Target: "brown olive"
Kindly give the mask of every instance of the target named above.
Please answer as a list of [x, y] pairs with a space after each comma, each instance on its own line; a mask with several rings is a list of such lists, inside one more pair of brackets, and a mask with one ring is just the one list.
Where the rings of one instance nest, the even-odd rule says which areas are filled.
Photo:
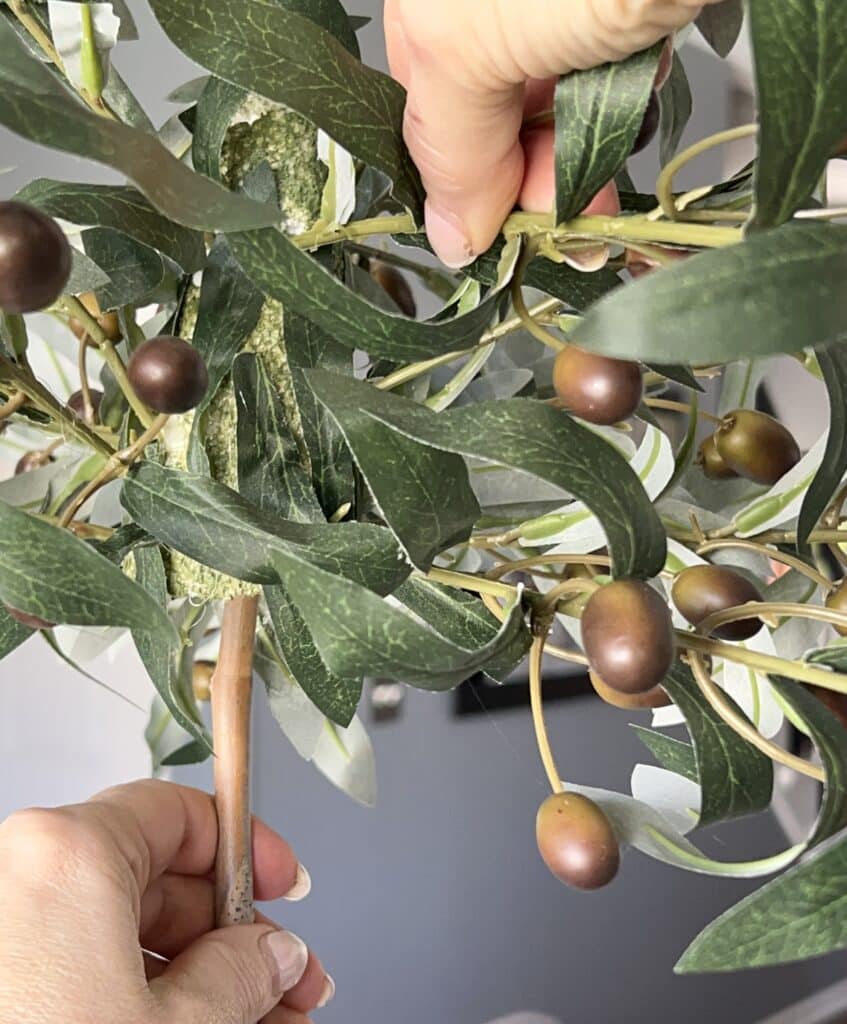
[[611, 688], [627, 694], [645, 693], [661, 683], [672, 665], [674, 654], [674, 634], [670, 610], [660, 595], [645, 583], [635, 580], [617, 580], [597, 590], [587, 603], [581, 621], [583, 646], [591, 669]]
[[[693, 566], [685, 569], [676, 576], [672, 588], [672, 598], [679, 611], [688, 622], [696, 626], [714, 613], [739, 605], [762, 601], [761, 593], [754, 584], [745, 577], [728, 567], [708, 564]], [[735, 641], [746, 640], [758, 633], [762, 624], [756, 616], [723, 625], [713, 631], [714, 635], [723, 639]]]
[[661, 117], [661, 112], [658, 94], [654, 89], [651, 93], [638, 134], [631, 150], [632, 155], [639, 153], [643, 150], [653, 141], [659, 128]]
[[672, 702], [665, 690], [658, 686], [644, 693], [630, 694], [622, 693], [609, 686], [594, 672], [589, 672], [590, 681], [597, 695], [606, 703], [620, 709], [629, 710], [655, 709], [669, 706]]
[[636, 363], [598, 355], [568, 344], [556, 357], [553, 374], [554, 388], [568, 410], [585, 421], [601, 425], [612, 425], [633, 415], [640, 405], [643, 394], [643, 379], [640, 366]]
[[372, 277], [386, 292], [403, 314], [410, 318], [415, 318], [417, 314], [417, 307], [411, 287], [405, 277], [395, 268], [380, 260], [372, 259], [369, 263], [369, 271]]
[[838, 720], [842, 727], [847, 728], [847, 694], [843, 694], [810, 684], [806, 684], [808, 689]]
[[664, 265], [664, 261], [671, 262], [681, 261], [693, 254], [691, 250], [662, 246], [659, 250], [663, 258], [663, 262], [645, 254], [628, 248], [625, 251], [625, 266], [631, 277], [637, 279], [655, 271]]
[[800, 461], [801, 455], [797, 442], [783, 424], [767, 414], [750, 410], [737, 410], [725, 416], [715, 435], [715, 441], [718, 452], [725, 463], [739, 475], [762, 484], [774, 484]]
[[[69, 398], [67, 402], [68, 408], [80, 419], [86, 420], [84, 397], [82, 391], [80, 390], [73, 393]], [[99, 410], [103, 397], [103, 392], [96, 389], [90, 389], [90, 396], [93, 416], [90, 422], [96, 422], [98, 418]]]
[[[839, 586], [827, 595], [825, 603], [827, 608], [838, 612], [847, 613], [847, 580], [841, 582]], [[847, 627], [837, 626], [832, 627], [842, 636], [847, 636]]]
[[20, 458], [15, 467], [14, 475], [17, 476], [29, 471], [43, 467], [54, 461], [50, 453], [42, 450], [35, 450], [26, 453]]
[[[80, 295], [79, 300], [85, 308], [97, 321], [109, 341], [116, 342], [120, 340], [122, 335], [119, 319], [115, 312], [102, 313], [96, 297], [92, 291]], [[86, 336], [87, 331], [80, 321], [72, 317], [69, 322], [69, 326], [75, 335], [81, 340]]]
[[168, 336], [159, 336], [145, 342], [137, 348], [130, 360], [127, 371], [130, 382], [141, 401], [156, 412], [172, 414], [184, 413], [196, 407], [202, 400], [208, 388], [208, 372], [204, 361], [198, 350], [180, 338]]
[[208, 702], [211, 698], [211, 688], [213, 677], [216, 667], [214, 663], [203, 661], [198, 661], [194, 663], [192, 671], [192, 682], [195, 699], [201, 702]]
[[59, 298], [70, 276], [72, 261], [71, 249], [64, 234], [55, 221], [33, 206], [15, 201], [0, 202], [0, 307], [8, 313], [21, 314], [37, 311], [49, 306]]
[[710, 479], [735, 479], [739, 476], [723, 460], [717, 448], [714, 435], [710, 435], [701, 443], [696, 460], [697, 464], [701, 467], [705, 476]]
[[552, 874], [563, 883], [581, 890], [596, 890], [610, 883], [616, 875], [620, 865], [620, 851], [617, 838], [609, 820], [597, 804], [583, 795], [565, 792], [548, 797], [539, 809], [536, 822], [536, 835], [539, 852]]
[[24, 612], [5, 604], [5, 609], [9, 616], [22, 625], [33, 630], [41, 630], [53, 628], [55, 624], [37, 616]]

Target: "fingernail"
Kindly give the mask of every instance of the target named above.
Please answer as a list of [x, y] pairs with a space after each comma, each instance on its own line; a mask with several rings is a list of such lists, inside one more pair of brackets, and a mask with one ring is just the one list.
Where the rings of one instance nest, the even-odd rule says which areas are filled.
[[307, 870], [302, 864], [298, 864], [296, 876], [294, 884], [290, 890], [283, 897], [286, 901], [293, 902], [298, 902], [304, 899], [310, 893], [312, 886], [311, 878]]
[[301, 979], [306, 969], [309, 954], [305, 943], [293, 933], [286, 931], [271, 932], [261, 940], [270, 954], [276, 970], [275, 981], [275, 992], [281, 996], [295, 986]]
[[443, 263], [451, 269], [460, 269], [472, 263], [475, 257], [468, 233], [460, 218], [451, 212], [445, 210], [432, 203], [426, 202], [426, 225], [428, 240]]
[[336, 988], [334, 981], [328, 973], [325, 979], [324, 987], [316, 1008], [320, 1009], [326, 1006], [333, 998], [335, 996]]

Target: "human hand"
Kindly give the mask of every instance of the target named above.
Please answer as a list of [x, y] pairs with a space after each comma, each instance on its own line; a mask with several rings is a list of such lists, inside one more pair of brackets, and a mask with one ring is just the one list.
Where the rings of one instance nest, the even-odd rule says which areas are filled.
[[[454, 268], [466, 265], [490, 246], [517, 201], [524, 209], [544, 213], [552, 208], [554, 193], [552, 129], [535, 130], [521, 138], [523, 119], [551, 107], [557, 76], [623, 58], [648, 47], [696, 18], [705, 0], [495, 0], [483, 4], [476, 0], [385, 0], [385, 25], [391, 71], [409, 92], [403, 133], [427, 190], [426, 223], [428, 238], [443, 262]], [[613, 213], [616, 197], [613, 185], [592, 207], [590, 212]]]
[[[214, 884], [211, 876], [217, 841], [217, 820], [212, 799], [203, 792], [149, 780], [109, 790], [83, 804], [51, 810], [27, 810], [11, 816], [0, 827], [0, 1022], [39, 1024], [59, 1018], [79, 1024], [249, 1024], [310, 1024], [304, 1015], [332, 996], [333, 983], [300, 939], [260, 916], [254, 925], [214, 930]], [[310, 884], [287, 843], [257, 820], [253, 836], [256, 898], [303, 898]]]

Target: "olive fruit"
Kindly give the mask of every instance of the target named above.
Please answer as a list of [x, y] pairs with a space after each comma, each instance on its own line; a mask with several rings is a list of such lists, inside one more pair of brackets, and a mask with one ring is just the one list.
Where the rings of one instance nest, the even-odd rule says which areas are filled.
[[847, 728], [847, 695], [835, 692], [824, 688], [809, 684], [806, 684], [808, 689], [838, 720], [842, 727]]
[[557, 354], [553, 372], [554, 389], [568, 410], [586, 421], [600, 425], [612, 425], [633, 415], [641, 403], [643, 392], [643, 379], [640, 366], [636, 363], [595, 354], [569, 344]]
[[536, 822], [536, 837], [539, 851], [547, 867], [556, 878], [568, 885], [581, 890], [596, 890], [610, 883], [616, 875], [620, 864], [620, 849], [615, 833], [607, 817], [597, 804], [583, 795], [565, 792], [548, 797], [539, 809]]
[[216, 666], [214, 663], [203, 661], [198, 661], [194, 663], [192, 671], [192, 679], [193, 691], [195, 699], [202, 702], [208, 702], [211, 697], [211, 689], [212, 681]]
[[670, 610], [660, 595], [645, 583], [635, 580], [617, 580], [594, 592], [585, 607], [581, 621], [583, 646], [591, 669], [612, 689], [629, 694], [645, 693], [661, 683], [671, 666], [674, 655], [674, 634]]
[[739, 475], [762, 484], [774, 484], [800, 461], [801, 455], [798, 445], [791, 433], [779, 421], [764, 413], [750, 410], [737, 410], [724, 417], [715, 434], [716, 448], [724, 463]]
[[17, 622], [26, 627], [33, 630], [41, 630], [53, 628], [55, 624], [39, 617], [16, 609], [8, 605], [4, 605], [5, 609], [9, 616]]
[[632, 155], [639, 153], [643, 150], [653, 141], [659, 128], [661, 116], [660, 104], [658, 94], [654, 89], [651, 93], [643, 118], [642, 123], [631, 150]]
[[54, 461], [50, 453], [42, 450], [35, 450], [26, 453], [20, 458], [15, 467], [14, 475], [17, 476], [29, 471], [43, 467]]
[[[672, 586], [672, 598], [678, 610], [690, 624], [697, 626], [709, 616], [725, 609], [750, 602], [760, 602], [763, 598], [756, 586], [744, 576], [725, 566], [704, 564], [686, 568], [677, 575]], [[716, 636], [726, 640], [739, 641], [746, 640], [758, 633], [762, 624], [756, 616], [722, 625], [713, 631]]]
[[669, 706], [672, 702], [665, 690], [660, 685], [643, 693], [631, 694], [620, 693], [609, 686], [594, 672], [589, 672], [589, 678], [596, 693], [604, 702], [620, 709], [629, 710], [655, 709]]
[[[122, 336], [120, 324], [117, 314], [113, 312], [102, 313], [96, 297], [92, 291], [80, 295], [79, 300], [84, 307], [97, 321], [109, 341], [116, 342], [120, 340]], [[87, 332], [83, 324], [77, 319], [72, 317], [69, 322], [69, 326], [75, 335], [81, 340], [86, 336]]]
[[700, 445], [696, 459], [697, 464], [701, 467], [705, 476], [710, 479], [736, 479], [739, 475], [726, 464], [718, 451], [714, 434], [710, 435]]
[[[844, 580], [837, 588], [830, 592], [825, 601], [826, 607], [832, 610], [844, 613], [847, 613], [847, 580]], [[835, 630], [842, 636], [847, 636], [847, 627], [838, 626], [834, 626]]]
[[13, 201], [0, 202], [0, 308], [11, 314], [35, 312], [51, 305], [62, 293], [71, 273], [72, 255], [67, 239], [55, 221], [33, 206]]
[[369, 261], [368, 269], [371, 276], [387, 293], [404, 315], [410, 318], [415, 318], [417, 314], [417, 307], [411, 287], [405, 277], [393, 267], [383, 261], [374, 259]]
[[[68, 408], [80, 419], [85, 420], [85, 406], [83, 392], [80, 390], [73, 393], [69, 398], [67, 402]], [[96, 421], [98, 417], [100, 405], [103, 398], [103, 392], [96, 389], [90, 389], [90, 396], [93, 415], [93, 420]]]
[[127, 370], [130, 382], [141, 401], [156, 412], [172, 414], [184, 413], [197, 406], [205, 396], [208, 386], [208, 373], [204, 360], [196, 348], [180, 338], [169, 336], [160, 336], [142, 343], [132, 355]]

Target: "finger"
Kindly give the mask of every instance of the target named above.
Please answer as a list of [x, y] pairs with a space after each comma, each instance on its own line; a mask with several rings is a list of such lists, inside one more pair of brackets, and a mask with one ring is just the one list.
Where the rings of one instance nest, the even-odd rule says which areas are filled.
[[300, 980], [285, 996], [283, 1000], [284, 1005], [300, 1012], [307, 1012], [325, 1007], [335, 996], [335, 984], [332, 978], [325, 970], [321, 962], [311, 951], [305, 972]]
[[298, 1012], [284, 1007], [278, 1007], [273, 1010], [263, 1019], [262, 1024], [312, 1024], [309, 1018]]
[[208, 933], [173, 960], [166, 971], [150, 985], [151, 994], [160, 1007], [162, 1020], [178, 1020], [182, 1024], [207, 1024], [211, 1019], [217, 1024], [251, 1024], [268, 1014], [301, 979], [307, 967], [308, 951], [304, 943], [290, 932], [276, 931], [264, 924], [236, 926]]
[[148, 983], [159, 977], [164, 973], [168, 966], [168, 960], [145, 950], [143, 953], [143, 959], [145, 973]]

